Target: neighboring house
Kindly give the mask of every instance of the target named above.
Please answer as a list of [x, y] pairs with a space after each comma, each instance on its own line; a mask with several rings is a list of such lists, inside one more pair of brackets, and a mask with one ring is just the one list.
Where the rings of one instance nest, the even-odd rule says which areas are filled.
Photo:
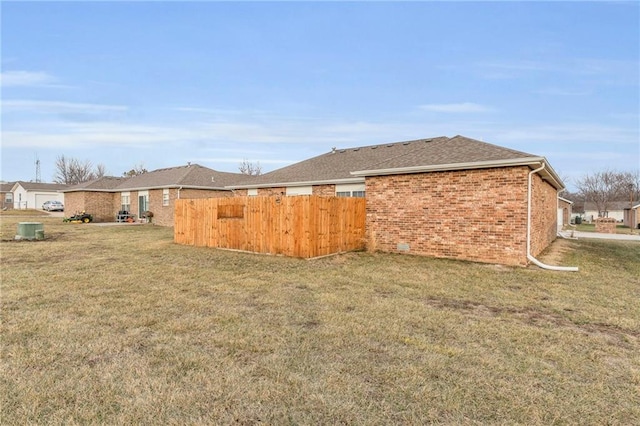
[[325, 154], [259, 176], [251, 181], [231, 186], [238, 195], [295, 195], [306, 194], [366, 197], [367, 207], [366, 229], [369, 249], [504, 264], [527, 265], [531, 257], [540, 254], [557, 236], [558, 203], [557, 192], [565, 188], [561, 180], [545, 158], [486, 143], [461, 136], [443, 137], [344, 149], [335, 149]]
[[563, 229], [563, 227], [570, 224], [571, 219], [572, 215], [572, 211], [573, 201], [560, 197], [558, 197], [558, 212], [557, 227], [559, 231]]
[[631, 228], [640, 229], [640, 204], [636, 204], [631, 207], [624, 210], [624, 218], [623, 222], [625, 226], [627, 226]]
[[13, 198], [13, 194], [11, 191], [15, 183], [16, 182], [0, 182], [0, 201], [1, 199], [0, 209], [4, 210], [13, 209], [14, 207]]
[[[584, 219], [591, 222], [599, 217], [606, 217], [613, 218], [619, 222], [623, 222], [625, 209], [629, 209], [632, 205], [629, 200], [624, 201], [612, 201], [608, 203], [605, 211], [599, 211], [598, 208], [594, 202], [585, 201], [585, 212]], [[636, 202], [632, 203], [636, 205]]]
[[114, 192], [118, 185], [126, 179], [124, 178], [105, 176], [100, 178], [90, 181], [71, 186], [64, 191], [64, 199], [66, 216], [70, 216], [78, 213], [85, 212], [90, 213], [96, 222], [109, 222], [114, 221], [120, 206], [120, 197]]
[[15, 209], [42, 209], [42, 205], [47, 201], [57, 201], [64, 202], [64, 195], [60, 192], [68, 187], [69, 185], [53, 183], [29, 182], [18, 181], [13, 186], [11, 190], [13, 194], [13, 205]]
[[247, 176], [242, 174], [221, 172], [195, 164], [156, 170], [128, 178], [106, 177], [67, 188], [64, 192], [66, 212], [85, 211], [93, 215], [95, 221], [106, 222], [114, 222], [120, 211], [127, 211], [138, 219], [148, 211], [153, 213], [152, 223], [167, 226], [173, 226], [174, 206], [175, 199], [184, 198], [205, 198], [233, 196], [233, 191], [226, 187], [241, 180], [246, 180]]

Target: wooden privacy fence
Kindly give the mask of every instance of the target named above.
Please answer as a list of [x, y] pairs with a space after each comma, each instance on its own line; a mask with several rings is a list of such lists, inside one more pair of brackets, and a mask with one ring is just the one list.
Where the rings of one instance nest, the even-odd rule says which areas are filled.
[[175, 208], [174, 237], [175, 242], [180, 244], [221, 248], [308, 258], [365, 248], [365, 198], [309, 196], [245, 197], [176, 200]]

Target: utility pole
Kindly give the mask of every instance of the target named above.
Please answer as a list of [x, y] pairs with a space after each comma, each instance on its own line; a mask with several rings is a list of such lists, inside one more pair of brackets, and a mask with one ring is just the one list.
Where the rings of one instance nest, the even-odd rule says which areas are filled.
[[38, 183], [42, 182], [41, 181], [41, 176], [40, 161], [36, 153], [36, 158], [35, 162], [36, 170], [35, 182]]
[[635, 224], [635, 220], [632, 220], [632, 218], [635, 219], [633, 213], [634, 213], [633, 208], [634, 183], [629, 183], [630, 197], [630, 203], [629, 214], [628, 218], [629, 222], [630, 233], [633, 234], [633, 229]]

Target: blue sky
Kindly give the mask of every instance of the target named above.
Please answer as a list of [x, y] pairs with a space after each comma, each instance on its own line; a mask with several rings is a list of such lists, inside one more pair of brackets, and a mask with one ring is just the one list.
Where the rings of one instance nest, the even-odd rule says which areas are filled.
[[42, 181], [52, 181], [58, 155], [105, 164], [108, 174], [117, 176], [139, 164], [150, 170], [195, 163], [223, 171], [237, 172], [242, 159], [261, 163], [264, 172], [329, 151], [333, 147], [347, 147], [459, 134], [546, 157], [568, 185], [583, 174], [608, 168], [629, 171], [640, 169], [640, 2], [207, 2], [5, 2], [1, 3], [2, 29], [2, 180], [34, 180], [36, 157], [40, 160]]

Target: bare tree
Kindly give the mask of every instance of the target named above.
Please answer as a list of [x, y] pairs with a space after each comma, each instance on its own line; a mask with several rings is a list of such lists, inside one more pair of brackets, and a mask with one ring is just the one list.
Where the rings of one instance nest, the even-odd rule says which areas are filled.
[[250, 162], [246, 159], [244, 159], [239, 166], [240, 173], [251, 176], [257, 176], [262, 174], [262, 168], [259, 162], [254, 163]]
[[621, 178], [622, 182], [621, 183], [622, 199], [629, 199], [631, 203], [640, 201], [640, 170], [637, 170], [633, 172], [623, 172]]
[[106, 168], [102, 163], [94, 168], [93, 164], [88, 159], [83, 162], [75, 158], [68, 158], [63, 155], [59, 155], [56, 159], [55, 165], [56, 169], [53, 179], [55, 183], [61, 183], [73, 185], [95, 179], [96, 178], [104, 176]]
[[122, 173], [124, 177], [132, 177], [143, 174], [148, 172], [148, 171], [144, 166], [142, 163], [140, 164], [135, 166], [130, 170], [126, 172]]
[[637, 183], [636, 174], [629, 172], [623, 172], [607, 170], [585, 175], [575, 183], [581, 195], [586, 201], [590, 201], [595, 204], [600, 216], [605, 216], [611, 202], [628, 199], [630, 193], [637, 192]]
[[95, 178], [100, 178], [105, 176], [106, 174], [106, 167], [104, 164], [100, 163], [95, 167], [95, 171], [94, 172]]

